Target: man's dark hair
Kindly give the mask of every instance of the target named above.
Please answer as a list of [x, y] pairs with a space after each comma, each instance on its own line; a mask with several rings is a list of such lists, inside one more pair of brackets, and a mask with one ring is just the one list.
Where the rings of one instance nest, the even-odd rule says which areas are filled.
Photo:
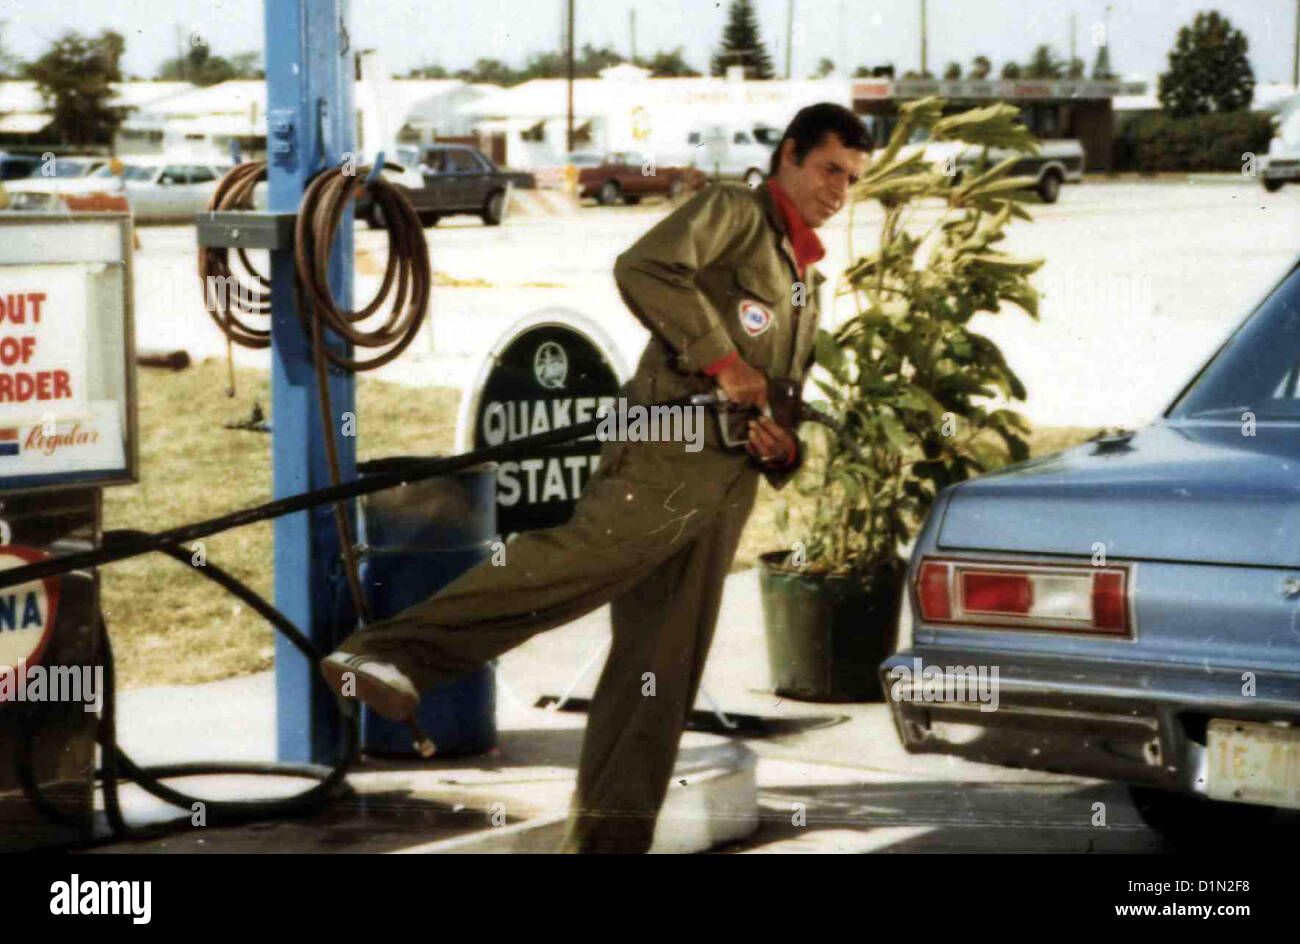
[[828, 134], [835, 133], [845, 147], [870, 153], [873, 148], [873, 140], [870, 132], [860, 118], [848, 109], [838, 104], [823, 102], [802, 108], [791, 121], [772, 155], [768, 176], [775, 175], [779, 169], [783, 145], [787, 139], [794, 141], [794, 161], [800, 165], [809, 152], [822, 144]]

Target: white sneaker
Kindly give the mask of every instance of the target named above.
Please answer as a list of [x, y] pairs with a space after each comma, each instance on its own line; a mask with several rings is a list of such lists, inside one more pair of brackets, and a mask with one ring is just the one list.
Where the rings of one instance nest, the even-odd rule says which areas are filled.
[[420, 695], [414, 683], [394, 665], [366, 656], [334, 651], [320, 662], [321, 671], [329, 687], [340, 697], [358, 699], [390, 721], [409, 724], [415, 736], [415, 747], [422, 756], [428, 757], [434, 754], [436, 747], [420, 727], [416, 715]]

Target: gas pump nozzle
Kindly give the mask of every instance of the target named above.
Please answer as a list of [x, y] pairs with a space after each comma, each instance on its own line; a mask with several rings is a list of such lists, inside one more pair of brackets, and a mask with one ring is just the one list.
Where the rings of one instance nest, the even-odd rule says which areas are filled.
[[796, 430], [802, 422], [816, 422], [842, 434], [845, 428], [840, 421], [806, 404], [801, 397], [802, 385], [798, 382], [788, 378], [767, 378], [767, 405], [762, 409], [738, 406], [719, 388], [708, 393], [693, 395], [690, 400], [691, 405], [708, 407], [713, 410], [719, 425], [719, 434], [724, 446], [732, 450], [743, 449], [749, 440], [748, 425], [753, 418], [764, 416], [791, 430]]

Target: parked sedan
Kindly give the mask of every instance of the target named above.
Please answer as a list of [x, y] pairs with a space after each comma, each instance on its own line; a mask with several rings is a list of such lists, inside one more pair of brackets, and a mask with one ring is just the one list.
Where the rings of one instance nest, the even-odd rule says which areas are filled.
[[228, 168], [226, 164], [189, 159], [134, 156], [108, 163], [86, 176], [72, 178], [46, 177], [29, 178], [5, 187], [13, 200], [23, 200], [16, 195], [23, 193], [56, 193], [68, 196], [82, 196], [98, 193], [125, 196], [136, 221], [192, 221], [195, 214], [206, 209], [220, 177]]
[[[1297, 265], [1242, 323], [1157, 422], [943, 489], [912, 554], [898, 651], [880, 667], [898, 732], [908, 751], [957, 755], [983, 762], [1128, 782], [1147, 821], [1177, 840], [1204, 842], [1230, 826], [1260, 825], [1277, 808], [1300, 809], [1300, 272]], [[982, 669], [995, 697], [978, 702], [969, 694]]]
[[87, 177], [107, 164], [108, 160], [104, 158], [68, 158], [58, 157], [48, 164], [43, 161], [37, 174], [5, 186], [5, 197], [2, 208], [13, 211], [62, 212], [66, 207], [61, 195], [69, 188], [69, 182]]
[[[425, 224], [434, 225], [443, 217], [455, 215], [477, 215], [488, 225], [499, 225], [505, 216], [507, 194], [510, 187], [532, 188], [536, 184], [531, 174], [502, 170], [475, 148], [459, 145], [438, 145], [423, 149], [418, 167], [412, 169], [386, 162], [385, 176], [400, 186]], [[372, 228], [382, 228], [385, 224], [382, 209], [364, 193], [353, 203], [356, 218], [365, 219]]]
[[645, 196], [657, 195], [675, 199], [689, 190], [698, 189], [706, 178], [704, 174], [691, 168], [667, 166], [661, 167], [653, 165], [647, 157], [637, 152], [627, 151], [612, 153], [601, 158], [588, 154], [571, 155], [569, 161], [577, 168], [578, 198], [595, 198], [603, 205], [621, 203], [636, 204]]

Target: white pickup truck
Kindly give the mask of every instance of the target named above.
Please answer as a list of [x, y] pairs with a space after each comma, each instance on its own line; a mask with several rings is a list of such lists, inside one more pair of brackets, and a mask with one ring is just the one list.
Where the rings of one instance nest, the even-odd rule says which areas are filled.
[[[1076, 139], [1045, 139], [1039, 141], [1039, 153], [1025, 154], [1012, 167], [1009, 176], [1029, 176], [1035, 179], [1035, 190], [1045, 203], [1054, 203], [1058, 200], [1061, 186], [1065, 183], [1078, 183], [1082, 181], [1084, 166], [1084, 149]], [[956, 183], [977, 164], [984, 149], [959, 142], [915, 141], [907, 147], [922, 150], [926, 160], [936, 167], [950, 169]], [[989, 166], [996, 164], [1015, 152], [996, 148], [989, 151]]]

